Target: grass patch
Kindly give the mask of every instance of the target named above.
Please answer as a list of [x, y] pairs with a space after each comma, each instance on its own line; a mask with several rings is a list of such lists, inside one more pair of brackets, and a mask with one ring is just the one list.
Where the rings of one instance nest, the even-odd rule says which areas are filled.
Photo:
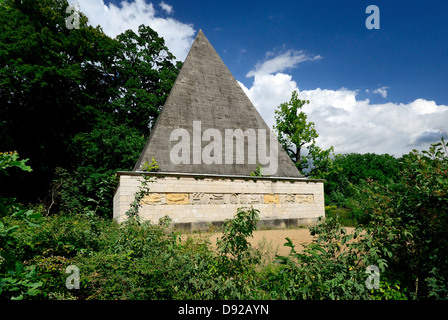
[[342, 226], [347, 227], [356, 227], [358, 223], [357, 222], [354, 218], [353, 215], [353, 210], [349, 208], [345, 208], [343, 207], [339, 208], [335, 206], [326, 206], [325, 209], [325, 214], [327, 218], [335, 218]]

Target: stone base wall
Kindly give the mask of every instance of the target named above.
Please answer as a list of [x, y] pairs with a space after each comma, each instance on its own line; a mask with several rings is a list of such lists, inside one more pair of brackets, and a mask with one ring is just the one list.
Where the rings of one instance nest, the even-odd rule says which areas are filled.
[[113, 213], [115, 219], [120, 222], [124, 221], [127, 217], [125, 213], [130, 207], [131, 202], [135, 200], [135, 193], [140, 189], [143, 174], [151, 176], [153, 182], [149, 184], [150, 193], [143, 198], [139, 214], [144, 219], [149, 219], [156, 224], [161, 217], [167, 216], [171, 217], [175, 225], [185, 229], [205, 229], [212, 225], [220, 226], [225, 219], [232, 218], [240, 207], [248, 207], [252, 206], [260, 211], [260, 224], [272, 227], [284, 227], [302, 225], [311, 225], [317, 222], [318, 218], [324, 216], [324, 204], [323, 181], [295, 178], [281, 178], [229, 176], [196, 175], [163, 173], [119, 172], [119, 185], [115, 193]]

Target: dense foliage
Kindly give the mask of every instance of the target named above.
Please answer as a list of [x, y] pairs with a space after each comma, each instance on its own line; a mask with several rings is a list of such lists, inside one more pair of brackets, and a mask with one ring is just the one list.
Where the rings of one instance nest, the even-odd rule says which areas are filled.
[[375, 233], [379, 244], [388, 248], [390, 255], [390, 260], [388, 272], [408, 288], [415, 298], [448, 298], [448, 271], [447, 267], [448, 257], [448, 152], [446, 144], [443, 139], [440, 143], [434, 144], [426, 151], [421, 152], [414, 151], [402, 157], [402, 171], [398, 174], [397, 181], [384, 185], [377, 182], [371, 182], [365, 191], [366, 197], [363, 203], [367, 216], [365, 228]]
[[68, 2], [64, 0], [5, 0], [0, 3], [0, 150], [17, 150], [22, 156], [30, 159], [30, 165], [35, 169], [28, 175], [18, 171], [11, 173], [9, 177], [1, 176], [0, 191], [3, 196], [15, 196], [22, 202], [41, 203], [45, 208], [47, 215], [61, 210], [75, 212], [89, 210], [101, 215], [110, 215], [103, 207], [110, 207], [112, 190], [115, 185], [112, 176], [119, 170], [131, 170], [165, 101], [180, 68], [180, 63], [175, 63], [174, 58], [156, 32], [147, 26], [140, 26], [138, 33], [128, 30], [112, 39], [104, 34], [100, 27], [88, 26], [86, 17], [81, 13], [79, 29], [68, 29], [66, 23]]
[[[260, 212], [251, 207], [238, 208], [233, 219], [226, 220], [216, 247], [202, 234], [181, 234], [174, 229], [168, 217], [157, 221], [141, 221], [138, 215], [141, 198], [151, 189], [151, 181], [145, 179], [128, 211], [129, 219], [121, 225], [110, 219], [113, 176], [117, 170], [131, 169], [163, 104], [180, 67], [172, 62], [174, 58], [154, 31], [142, 25], [137, 33], [127, 31], [115, 39], [108, 38], [100, 29], [87, 26], [87, 19], [81, 15], [80, 29], [66, 29], [64, 19], [67, 2], [60, 0], [0, 1], [0, 123], [1, 151], [0, 158], [0, 299], [328, 299], [448, 299], [448, 150], [444, 139], [423, 152], [414, 151], [399, 158], [388, 155], [358, 154], [332, 155], [332, 150], [321, 150], [313, 143], [316, 133], [304, 114], [297, 112], [303, 104], [296, 95], [277, 112], [278, 128], [284, 135], [284, 145], [292, 143], [299, 147], [291, 155], [309, 142], [309, 154], [298, 162], [312, 177], [326, 177], [326, 218], [309, 230], [317, 239], [300, 251], [288, 237], [284, 244], [291, 249], [287, 256], [275, 256], [268, 246], [253, 247], [248, 240], [257, 229]], [[80, 269], [80, 288], [76, 289], [66, 287], [67, 269], [70, 265]], [[369, 287], [369, 270], [377, 270], [378, 289]], [[158, 169], [154, 159], [144, 167], [150, 172]], [[354, 227], [352, 233], [345, 227], [349, 224]]]
[[[214, 249], [207, 237], [197, 234], [180, 234], [171, 227], [169, 218], [162, 219], [159, 223], [130, 219], [122, 224], [90, 214], [63, 214], [45, 217], [42, 208], [29, 209], [18, 204], [12, 199], [3, 199], [1, 209], [0, 238], [0, 297], [4, 299], [36, 298], [41, 299], [444, 299], [448, 298], [447, 269], [448, 156], [447, 145], [444, 141], [423, 152], [414, 151], [402, 158], [402, 168], [394, 181], [383, 183], [373, 180], [361, 185], [363, 196], [357, 200], [364, 211], [365, 219], [350, 233], [341, 224], [338, 218], [327, 217], [309, 231], [318, 238], [299, 252], [288, 237], [285, 244], [291, 248], [290, 255], [272, 257], [266, 247], [252, 247], [248, 241], [257, 227], [259, 212], [252, 208], [240, 208], [233, 219], [225, 221], [222, 235]], [[28, 171], [32, 170], [14, 152], [2, 153], [2, 171], [16, 167]], [[68, 289], [65, 285], [67, 266], [76, 265], [80, 270], [80, 289]], [[373, 265], [378, 271], [379, 289], [367, 287], [368, 271]]]
[[368, 179], [376, 181], [383, 184], [387, 184], [391, 181], [395, 180], [400, 170], [401, 165], [399, 159], [387, 154], [380, 155], [371, 153], [363, 154], [350, 153], [348, 154], [338, 154], [334, 157], [333, 164], [340, 170], [331, 172], [327, 175], [325, 188], [328, 196], [327, 202], [341, 206], [346, 205], [346, 200], [354, 196], [355, 192], [353, 186], [363, 184]]
[[[311, 245], [302, 255], [292, 252], [290, 256], [278, 258], [279, 265], [273, 261], [261, 263], [263, 255], [268, 254], [247, 244], [246, 236], [235, 238], [230, 237], [234, 231], [250, 235], [254, 226], [252, 218], [255, 213], [249, 208], [242, 208], [220, 240], [217, 252], [203, 236], [182, 236], [163, 225], [146, 222], [138, 224], [133, 221], [122, 225], [96, 217], [87, 218], [79, 215], [67, 216], [42, 217], [37, 219], [39, 226], [30, 226], [16, 218], [4, 218], [5, 225], [14, 224], [21, 229], [11, 235], [9, 242], [14, 244], [16, 257], [22, 260], [19, 271], [5, 271], [2, 264], [0, 298], [75, 299], [312, 299], [327, 299], [368, 298], [372, 295], [365, 287], [364, 262], [354, 270], [349, 269], [357, 264], [356, 254], [346, 257], [336, 256], [335, 249], [337, 239], [316, 253], [316, 245]], [[80, 268], [80, 290], [67, 289], [64, 282], [68, 276], [65, 271], [70, 264]], [[323, 236], [330, 236], [327, 230], [315, 230]], [[241, 231], [243, 226], [250, 227]]]

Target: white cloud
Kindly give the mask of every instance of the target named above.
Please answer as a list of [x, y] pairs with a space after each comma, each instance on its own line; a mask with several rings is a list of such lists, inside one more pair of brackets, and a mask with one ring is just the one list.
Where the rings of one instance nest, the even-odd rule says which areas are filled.
[[382, 86], [384, 87], [381, 87], [373, 91], [373, 93], [375, 93], [380, 94], [383, 98], [387, 98], [387, 91], [388, 87]]
[[[69, 0], [71, 4], [80, 3], [80, 10], [88, 17], [90, 25], [95, 26], [100, 25], [105, 33], [111, 37], [115, 37], [125, 31], [131, 28], [135, 33], [141, 24], [149, 26], [157, 32], [164, 40], [171, 53], [175, 55], [176, 59], [180, 61], [184, 61], [193, 42], [196, 32], [192, 24], [187, 24], [171, 18], [165, 18], [160, 16], [160, 12], [156, 10], [153, 4], [145, 2], [145, 0], [123, 1], [117, 6], [111, 3], [106, 5], [103, 0]], [[172, 13], [173, 7], [163, 2], [159, 4], [165, 13]]]
[[278, 73], [274, 75], [270, 74], [263, 74], [255, 76], [253, 84], [250, 89], [246, 88], [241, 82], [240, 85], [266, 122], [271, 129], [274, 122], [274, 109], [280, 104], [290, 99], [292, 91], [297, 89], [296, 83], [292, 80], [292, 76], [282, 73]]
[[173, 11], [173, 7], [170, 5], [162, 1], [160, 4], [160, 6], [167, 14], [171, 14]]
[[[304, 107], [304, 111], [308, 114], [310, 121], [314, 121], [320, 135], [319, 142], [323, 147], [334, 146], [337, 153], [355, 152], [362, 153], [372, 152], [380, 154], [387, 153], [399, 156], [410, 151], [414, 148], [419, 149], [426, 149], [430, 142], [434, 142], [440, 139], [440, 134], [437, 139], [434, 132], [442, 132], [447, 130], [446, 120], [448, 116], [448, 106], [441, 105], [437, 106], [435, 102], [419, 99], [407, 104], [397, 103], [371, 104], [369, 100], [358, 100], [356, 91], [344, 89], [334, 90], [324, 90], [318, 89], [301, 91], [299, 97], [310, 100], [310, 104]], [[429, 136], [428, 132], [433, 132]]]
[[[418, 99], [409, 103], [394, 103], [372, 104], [369, 99], [359, 100], [357, 96], [358, 91], [345, 88], [334, 90], [318, 88], [311, 90], [300, 90], [290, 75], [278, 71], [287, 69], [283, 66], [296, 66], [298, 62], [291, 63], [294, 59], [282, 63], [284, 56], [280, 59], [276, 56], [268, 56], [267, 60], [256, 65], [254, 69], [247, 75], [254, 78], [252, 85], [248, 88], [240, 84], [271, 129], [274, 123], [274, 111], [279, 104], [290, 100], [292, 91], [297, 90], [301, 99], [310, 100], [310, 104], [304, 106], [303, 110], [308, 116], [308, 120], [315, 122], [316, 128], [320, 136], [317, 141], [318, 145], [324, 148], [334, 146], [336, 153], [375, 153], [380, 154], [387, 153], [397, 156], [407, 153], [415, 148], [420, 150], [427, 149], [430, 143], [440, 140], [441, 135], [447, 136], [448, 126], [446, 119], [448, 119], [448, 105], [438, 105], [433, 101]], [[387, 86], [374, 90], [383, 97], [387, 97]]]
[[251, 77], [257, 75], [263, 75], [275, 73], [280, 72], [296, 67], [300, 63], [305, 61], [321, 59], [321, 56], [312, 56], [307, 54], [302, 51], [291, 50], [287, 50], [286, 52], [280, 54], [276, 54], [272, 52], [267, 52], [266, 57], [274, 56], [273, 58], [257, 63], [254, 70], [250, 71], [247, 75], [247, 77]]

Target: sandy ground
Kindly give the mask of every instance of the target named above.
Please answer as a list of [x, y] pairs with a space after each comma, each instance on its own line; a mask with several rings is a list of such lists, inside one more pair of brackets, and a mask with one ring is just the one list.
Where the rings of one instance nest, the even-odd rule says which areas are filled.
[[[253, 247], [257, 247], [261, 246], [273, 250], [275, 254], [284, 255], [288, 255], [290, 251], [290, 247], [285, 247], [283, 243], [286, 243], [286, 237], [290, 238], [295, 246], [295, 251], [299, 251], [304, 247], [300, 244], [307, 243], [311, 243], [313, 238], [310, 234], [309, 229], [305, 228], [300, 228], [296, 229], [290, 229], [268, 230], [258, 230], [253, 233], [253, 237], [248, 239]], [[216, 244], [216, 240], [221, 237], [221, 233], [215, 233], [209, 238], [213, 246], [217, 245]]]
[[[277, 254], [280, 255], [288, 255], [291, 249], [291, 248], [283, 245], [287, 242], [286, 237], [290, 238], [295, 246], [295, 251], [300, 252], [303, 248], [303, 244], [312, 242], [315, 237], [311, 236], [308, 228], [298, 228], [296, 229], [287, 229], [265, 230], [258, 230], [253, 233], [253, 237], [248, 239], [253, 247], [259, 247], [270, 250], [273, 255]], [[215, 248], [216, 244], [216, 240], [221, 237], [222, 233], [214, 233], [209, 238], [211, 243]], [[351, 233], [355, 229], [350, 227], [345, 227], [347, 233]]]
[[[283, 245], [287, 242], [286, 237], [290, 238], [295, 246], [295, 251], [300, 252], [303, 248], [303, 244], [312, 242], [315, 237], [311, 236], [308, 228], [296, 228], [294, 229], [284, 229], [262, 230], [255, 231], [252, 238], [248, 239], [252, 246], [253, 247], [262, 249], [265, 252], [269, 253], [270, 256], [275, 257], [275, 254], [282, 255], [289, 255], [291, 248]], [[216, 240], [221, 237], [223, 233], [202, 233], [193, 235], [208, 239], [213, 247], [216, 248]], [[355, 229], [350, 227], [345, 227], [345, 228], [349, 234]]]

